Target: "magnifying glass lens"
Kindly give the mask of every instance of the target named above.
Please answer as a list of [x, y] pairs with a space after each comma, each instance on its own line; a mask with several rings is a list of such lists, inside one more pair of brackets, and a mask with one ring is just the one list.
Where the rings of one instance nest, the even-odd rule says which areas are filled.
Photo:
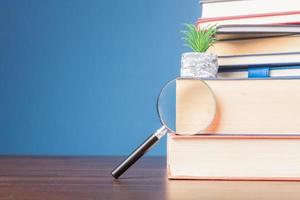
[[157, 109], [162, 126], [156, 132], [151, 135], [138, 147], [123, 161], [112, 171], [112, 176], [116, 178], [120, 176], [141, 157], [162, 137], [167, 133], [174, 133], [184, 135], [190, 135], [202, 133], [210, 125], [214, 118], [216, 111], [216, 102], [213, 93], [207, 84], [203, 81], [199, 79], [188, 79], [178, 78], [169, 82], [163, 87], [157, 100]]
[[182, 79], [178, 78], [167, 83], [163, 89], [162, 89], [157, 102], [157, 108], [160, 119], [162, 124], [171, 132], [182, 135], [192, 135], [196, 134], [203, 133], [213, 120], [216, 112], [216, 102], [213, 94], [211, 90], [207, 84], [203, 81], [198, 79]]

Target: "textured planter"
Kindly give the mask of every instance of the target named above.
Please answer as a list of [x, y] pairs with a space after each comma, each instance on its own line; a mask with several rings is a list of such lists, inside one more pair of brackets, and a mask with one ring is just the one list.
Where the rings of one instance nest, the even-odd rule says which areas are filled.
[[181, 63], [181, 73], [180, 71], [181, 77], [205, 78], [216, 78], [217, 73], [219, 68], [218, 63], [217, 54], [207, 53], [188, 52], [182, 54]]

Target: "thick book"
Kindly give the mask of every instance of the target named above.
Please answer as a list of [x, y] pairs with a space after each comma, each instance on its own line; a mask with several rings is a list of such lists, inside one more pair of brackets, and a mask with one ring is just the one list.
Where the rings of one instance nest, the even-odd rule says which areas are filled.
[[231, 79], [252, 78], [272, 78], [289, 77], [291, 78], [300, 77], [300, 66], [292, 66], [282, 67], [278, 66], [280, 67], [263, 67], [243, 68], [244, 67], [233, 69], [220, 69], [217, 75], [217, 78], [222, 79]]
[[247, 15], [223, 17], [205, 18], [199, 18], [197, 22], [197, 26], [200, 27], [205, 27], [209, 25], [219, 25], [217, 26], [226, 25], [239, 25], [243, 24], [252, 25], [264, 25], [268, 24], [270, 25], [295, 24], [299, 24], [300, 22], [300, 10], [296, 11], [285, 12], [271, 13], [267, 13], [261, 14]]
[[[216, 114], [214, 120], [206, 130], [202, 130], [201, 134], [230, 135], [300, 135], [300, 78], [291, 79], [287, 78], [268, 78], [266, 79], [206, 79], [205, 81], [212, 90], [215, 96], [217, 105]], [[206, 95], [199, 92], [195, 93], [186, 93], [186, 88], [195, 88], [200, 91], [199, 84], [187, 79], [177, 80], [176, 91], [176, 130], [178, 133], [189, 132], [194, 132], [193, 127], [203, 127], [205, 116], [210, 117], [212, 113], [206, 112], [194, 112], [206, 108], [204, 99], [201, 104], [197, 104], [193, 105], [193, 109], [183, 109], [191, 100], [198, 99], [202, 95]]]
[[210, 136], [189, 136], [169, 135], [167, 141], [167, 174], [169, 179], [191, 179], [214, 180], [300, 180], [300, 136]]
[[298, 52], [300, 52], [300, 34], [295, 35], [276, 37], [259, 38], [251, 39], [230, 40], [222, 41], [217, 41], [213, 46], [208, 49], [208, 52], [217, 54], [219, 56], [232, 56], [249, 55], [272, 54]]
[[217, 29], [216, 38], [218, 41], [225, 40], [250, 39], [257, 38], [262, 38], [280, 36], [293, 35], [300, 34], [300, 25], [255, 25], [241, 24], [239, 25], [225, 25], [217, 26]]
[[218, 63], [221, 68], [226, 68], [243, 66], [247, 67], [256, 66], [285, 66], [300, 65], [300, 35], [296, 34], [298, 35], [293, 35], [276, 37], [272, 37], [251, 39], [227, 40], [223, 41], [219, 41], [215, 43], [212, 47], [208, 49], [208, 52], [214, 53], [218, 55]]
[[286, 0], [282, 1], [278, 0], [201, 0], [200, 2], [201, 12], [201, 16], [204, 18], [217, 17], [230, 16], [249, 15], [266, 13], [279, 12], [285, 12], [289, 11], [300, 10], [300, 5], [298, 0]]
[[262, 66], [291, 66], [300, 65], [300, 52], [285, 52], [287, 53], [283, 53], [261, 54], [251, 54], [247, 55], [225, 56], [218, 56], [218, 63], [220, 67], [224, 69], [229, 68], [233, 68], [243, 66], [247, 67]]

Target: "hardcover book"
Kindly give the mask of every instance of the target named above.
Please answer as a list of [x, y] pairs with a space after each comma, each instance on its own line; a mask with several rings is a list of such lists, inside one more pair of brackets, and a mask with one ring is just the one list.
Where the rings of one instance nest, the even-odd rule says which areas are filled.
[[217, 30], [216, 37], [218, 41], [225, 40], [250, 39], [257, 38], [273, 37], [278, 36], [295, 35], [300, 33], [300, 25], [255, 25], [241, 24], [239, 25], [225, 25], [217, 26]]
[[250, 15], [277, 12], [284, 12], [291, 11], [300, 10], [300, 5], [298, 0], [286, 0], [282, 1], [278, 0], [201, 0], [200, 5], [202, 12], [202, 17], [205, 18], [229, 16]]
[[222, 68], [231, 68], [243, 66], [247, 67], [264, 66], [291, 66], [300, 65], [300, 52], [289, 52], [285, 53], [281, 53], [259, 54], [240, 55], [232, 56], [218, 56], [218, 63], [221, 69]]
[[296, 11], [283, 12], [273, 13], [266, 13], [262, 14], [246, 15], [225, 17], [205, 18], [200, 18], [197, 23], [198, 27], [205, 27], [209, 25], [214, 24], [219, 26], [224, 25], [242, 25], [240, 24], [249, 25], [270, 25], [295, 24], [299, 24], [300, 22], [300, 10]]
[[191, 179], [214, 180], [300, 180], [300, 136], [222, 136], [187, 136], [169, 135], [167, 141], [167, 171], [169, 179]]
[[[203, 130], [202, 134], [235, 135], [296, 135], [300, 134], [300, 119], [299, 115], [300, 111], [300, 79], [293, 79], [283, 78], [271, 79], [207, 79], [205, 81], [214, 93], [217, 104], [217, 112], [213, 122], [206, 130]], [[194, 132], [193, 127], [199, 127], [204, 120], [200, 120], [206, 117], [204, 112], [195, 112], [203, 107], [206, 108], [204, 100], [201, 104], [195, 104], [193, 109], [183, 109], [188, 103], [189, 99], [200, 99], [196, 96], [202, 95], [201, 92], [193, 93], [185, 93], [186, 87], [200, 87], [191, 80], [179, 80], [176, 85], [176, 129], [179, 133], [186, 132]], [[201, 88], [197, 88], [197, 91], [201, 91]], [[207, 112], [207, 116], [212, 115]]]
[[[208, 49], [208, 52], [217, 54], [217, 55], [222, 57], [229, 56], [253, 55], [270, 54], [288, 53], [295, 52], [300, 52], [300, 35], [291, 35], [293, 36], [272, 37], [262, 38], [250, 39], [232, 40], [220, 41], [216, 42], [213, 46]], [[257, 61], [259, 64], [259, 57]]]
[[242, 67], [234, 69], [220, 69], [217, 75], [217, 78], [222, 79], [231, 79], [260, 78], [276, 78], [285, 77], [296, 78], [296, 77], [300, 78], [300, 66], [292, 66], [282, 67], [278, 66], [280, 67], [264, 67], [246, 68]]

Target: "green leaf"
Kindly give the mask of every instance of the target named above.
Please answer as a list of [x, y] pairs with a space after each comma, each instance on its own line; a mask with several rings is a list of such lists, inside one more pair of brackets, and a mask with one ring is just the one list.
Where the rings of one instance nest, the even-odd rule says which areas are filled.
[[185, 24], [186, 30], [180, 32], [184, 33], [183, 34], [183, 39], [185, 43], [185, 47], [186, 46], [190, 47], [193, 51], [198, 52], [204, 52], [216, 42], [215, 36], [216, 32], [216, 27], [215, 25], [209, 26], [205, 28], [202, 28], [198, 30], [196, 26], [193, 24]]

